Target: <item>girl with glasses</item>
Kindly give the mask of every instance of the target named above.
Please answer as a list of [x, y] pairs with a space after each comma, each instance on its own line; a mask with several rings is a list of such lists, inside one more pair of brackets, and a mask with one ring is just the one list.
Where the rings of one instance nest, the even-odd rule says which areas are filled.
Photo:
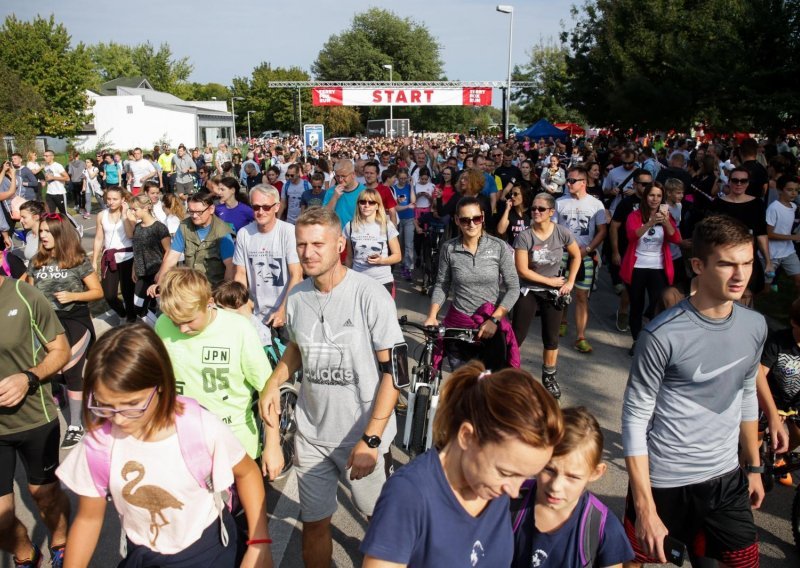
[[397, 229], [387, 216], [379, 193], [372, 189], [364, 189], [357, 198], [355, 216], [344, 226], [344, 236], [346, 240], [346, 265], [356, 271], [368, 275], [384, 286], [394, 298], [394, 280], [391, 270], [391, 266], [400, 262], [402, 258]]
[[[272, 566], [263, 482], [257, 465], [224, 423], [192, 400], [177, 396], [176, 383], [168, 353], [159, 337], [148, 327], [138, 323], [114, 329], [102, 336], [88, 356], [83, 415], [90, 434], [56, 471], [61, 481], [79, 497], [78, 513], [68, 534], [65, 559], [68, 566], [89, 566], [103, 526], [107, 497], [120, 515], [126, 543], [124, 566], [152, 566], [237, 567], [237, 527], [219, 493], [234, 485], [247, 518], [248, 540], [241, 567]], [[204, 462], [210, 460], [207, 487], [200, 486], [193, 472], [199, 466], [187, 463], [182, 444], [193, 437]], [[177, 434], [179, 427], [194, 430], [185, 436]], [[97, 480], [101, 478], [107, 484], [101, 491]], [[107, 461], [97, 460], [97, 456], [107, 456]]]

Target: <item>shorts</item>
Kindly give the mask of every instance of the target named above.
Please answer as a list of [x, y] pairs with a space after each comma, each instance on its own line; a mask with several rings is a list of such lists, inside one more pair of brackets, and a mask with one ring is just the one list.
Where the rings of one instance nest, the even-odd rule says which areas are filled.
[[312, 444], [298, 433], [295, 438], [295, 468], [298, 483], [301, 518], [302, 522], [315, 522], [332, 516], [337, 508], [337, 492], [340, 479], [351, 491], [353, 502], [358, 510], [366, 516], [371, 516], [386, 479], [386, 472], [384, 466], [384, 457], [379, 449], [376, 467], [371, 474], [359, 480], [353, 481], [349, 480], [349, 471], [345, 469], [353, 447], [329, 447]]
[[[711, 558], [731, 566], [744, 568], [758, 566], [759, 558], [757, 534], [749, 499], [747, 476], [740, 467], [728, 473], [693, 485], [670, 488], [653, 488], [652, 492], [658, 514], [672, 537], [685, 544], [693, 557]], [[624, 527], [636, 555], [635, 562], [644, 563], [655, 563], [643, 554], [635, 535], [636, 516], [631, 491], [629, 486], [626, 504]]]
[[174, 189], [175, 193], [179, 194], [192, 195], [195, 191], [195, 187], [193, 182], [175, 182]]
[[[593, 286], [595, 274], [595, 268], [594, 253], [583, 257], [575, 283], [575, 289], [590, 292]], [[567, 271], [569, 256], [564, 252], [562, 263], [565, 275], [568, 275], [568, 269]]]
[[54, 420], [47, 424], [22, 432], [0, 436], [0, 497], [13, 493], [13, 485], [17, 456], [19, 456], [27, 475], [29, 485], [46, 485], [58, 481], [55, 473], [59, 462], [60, 428], [58, 420]]
[[796, 253], [792, 253], [787, 256], [780, 258], [772, 258], [771, 261], [773, 266], [773, 270], [776, 271], [780, 266], [784, 271], [788, 276], [795, 276], [800, 274], [800, 261]]

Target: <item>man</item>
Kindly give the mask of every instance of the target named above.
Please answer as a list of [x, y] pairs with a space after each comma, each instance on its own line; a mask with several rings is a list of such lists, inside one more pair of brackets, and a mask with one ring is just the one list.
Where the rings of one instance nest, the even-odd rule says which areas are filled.
[[410, 174], [413, 184], [416, 185], [419, 180], [419, 170], [423, 167], [428, 166], [428, 162], [426, 154], [424, 150], [419, 148], [414, 151], [414, 163], [410, 169]]
[[637, 555], [636, 562], [665, 562], [663, 543], [666, 533], [689, 547], [693, 566], [700, 556], [714, 559], [727, 566], [758, 567], [758, 538], [750, 508], [759, 508], [764, 494], [760, 473], [756, 384], [761, 351], [768, 331], [763, 316], [738, 304], [753, 270], [753, 239], [748, 228], [727, 216], [711, 216], [696, 225], [692, 238], [692, 268], [695, 273], [695, 294], [663, 313], [648, 324], [638, 340], [623, 402], [622, 425], [623, 445], [630, 482], [625, 517], [626, 531]]
[[218, 174], [221, 174], [223, 170], [222, 169], [223, 164], [232, 160], [232, 157], [227, 144], [222, 142], [218, 145], [218, 149], [214, 155], [214, 163], [215, 169]]
[[249, 150], [246, 155], [246, 160], [241, 164], [240, 179], [241, 185], [245, 186], [246, 184], [247, 176], [246, 169], [248, 165], [252, 165], [254, 169], [254, 175], [260, 176], [261, 172], [261, 169], [258, 162], [255, 158], [255, 153], [251, 150]]
[[234, 279], [247, 287], [254, 304], [254, 312], [260, 316], [267, 326], [282, 327], [286, 320], [286, 302], [289, 292], [303, 277], [296, 251], [295, 232], [292, 225], [277, 218], [280, 197], [276, 189], [270, 186], [260, 184], [251, 189], [249, 193], [251, 207], [256, 219], [237, 232], [233, 263], [235, 268]]
[[[575, 313], [576, 335], [575, 349], [582, 353], [591, 353], [592, 347], [584, 336], [588, 322], [588, 302], [594, 279], [596, 250], [604, 240], [607, 230], [605, 212], [602, 202], [587, 193], [586, 186], [588, 174], [583, 166], [573, 166], [568, 169], [566, 182], [570, 195], [559, 198], [556, 202], [556, 212], [557, 222], [570, 230], [580, 248], [582, 258], [581, 267], [575, 281]], [[560, 335], [565, 335], [568, 310], [564, 310]]]
[[[404, 341], [398, 324], [394, 303], [385, 288], [369, 277], [345, 268], [339, 260], [345, 244], [340, 221], [332, 209], [312, 207], [299, 217], [296, 224], [297, 253], [307, 278], [293, 289], [287, 303], [287, 328], [291, 340], [268, 383], [268, 393], [262, 400], [262, 413], [269, 416], [280, 385], [303, 365], [303, 385], [297, 405], [296, 466], [303, 533], [303, 560], [308, 568], [329, 568], [332, 559], [331, 518], [337, 508], [337, 490], [340, 479], [349, 484], [355, 505], [367, 518], [371, 515], [385, 479], [383, 459], [397, 431], [393, 411], [398, 397], [390, 372], [383, 372], [390, 359], [390, 349]], [[282, 469], [283, 457], [280, 447], [269, 444], [264, 459], [271, 478]], [[277, 424], [268, 424], [268, 436], [274, 436]]]
[[310, 180], [311, 188], [304, 193], [301, 199], [301, 212], [310, 207], [321, 206], [324, 198], [325, 192], [323, 188], [325, 181], [325, 175], [320, 170], [311, 175]]
[[746, 138], [739, 146], [739, 151], [741, 159], [741, 167], [749, 172], [749, 184], [746, 193], [755, 197], [764, 199], [768, 187], [769, 177], [766, 168], [757, 161], [759, 150], [759, 146], [756, 140], [752, 138]]
[[363, 165], [363, 170], [365, 182], [365, 188], [369, 189], [373, 189], [378, 192], [382, 200], [384, 208], [393, 224], [397, 227], [397, 213], [396, 211], [397, 203], [390, 189], [385, 185], [379, 183], [379, 164], [375, 161], [370, 161]]
[[157, 170], [149, 160], [144, 159], [141, 148], [138, 147], [133, 150], [133, 159], [128, 162], [128, 184], [129, 190], [133, 196], [138, 196], [145, 181], [152, 178], [158, 178]]
[[192, 157], [187, 154], [185, 146], [182, 144], [178, 146], [177, 155], [172, 156], [171, 166], [174, 173], [173, 186], [173, 191], [184, 199], [189, 195], [194, 192], [194, 176], [197, 171], [196, 161]]
[[391, 164], [390, 165], [391, 156], [390, 151], [385, 150], [380, 153], [379, 162], [380, 174], [382, 174], [385, 170], [389, 168]]
[[[661, 168], [655, 180], [662, 184], [668, 179], [673, 178], [678, 179], [683, 183], [685, 188], [692, 188], [692, 177], [685, 168], [685, 156], [681, 153], [673, 153], [669, 161], [669, 167]], [[695, 196], [694, 207], [702, 209], [706, 209], [709, 202], [701, 192], [694, 192], [694, 194], [701, 194]]]
[[464, 146], [458, 146], [456, 154], [457, 162], [457, 170], [460, 171], [464, 169], [464, 163], [466, 159], [468, 154], [468, 149]]
[[164, 144], [162, 147], [162, 152], [158, 155], [157, 162], [161, 169], [162, 175], [162, 186], [165, 192], [170, 193], [174, 192], [174, 167], [173, 162], [176, 155], [171, 151], [169, 144]]
[[59, 422], [48, 379], [69, 362], [70, 348], [63, 328], [49, 302], [37, 289], [23, 282], [0, 276], [0, 324], [4, 332], [0, 337], [0, 401], [0, 549], [13, 555], [15, 562], [23, 566], [39, 566], [43, 555], [31, 541], [25, 527], [15, 515], [14, 478], [17, 459], [21, 462], [26, 472], [29, 491], [50, 534], [52, 566], [62, 566], [69, 514], [69, 502], [55, 475], [59, 460]]
[[660, 171], [662, 166], [655, 158], [652, 147], [647, 146], [642, 149], [642, 158], [643, 156], [642, 168], [648, 171], [651, 175], [652, 179], [656, 179]]
[[38, 191], [40, 186], [39, 181], [33, 173], [28, 167], [23, 165], [23, 158], [20, 153], [14, 152], [11, 157], [11, 161], [12, 165], [17, 172], [16, 178], [18, 185], [18, 192], [25, 200], [36, 200]]
[[338, 160], [334, 166], [334, 175], [337, 185], [328, 189], [323, 200], [323, 206], [335, 211], [341, 222], [343, 227], [352, 220], [355, 214], [357, 197], [365, 187], [358, 183], [355, 178], [355, 174], [353, 164], [348, 160]]
[[[500, 186], [504, 189], [510, 184], [512, 179], [518, 180], [522, 180], [522, 173], [516, 165], [513, 165], [514, 156], [512, 151], [507, 149], [502, 154], [501, 165], [494, 168], [494, 176], [500, 179]], [[494, 153], [498, 152], [500, 150], [495, 150]]]
[[[71, 154], [71, 159], [68, 164], [67, 169], [69, 176], [69, 194], [71, 194], [76, 209], [79, 213], [83, 207], [83, 173], [86, 168], [86, 162], [80, 158], [80, 152], [74, 151]], [[91, 198], [90, 193], [88, 198]]]
[[622, 154], [622, 163], [610, 171], [603, 182], [603, 191], [606, 196], [613, 199], [610, 206], [612, 214], [624, 196], [632, 195], [634, 191], [632, 183], [636, 168], [636, 157], [634, 152], [630, 150], [625, 150]]
[[310, 190], [310, 185], [308, 181], [302, 179], [300, 167], [298, 164], [290, 164], [286, 173], [286, 181], [283, 187], [281, 198], [281, 213], [285, 216], [287, 223], [294, 224], [301, 211], [301, 199], [305, 191]]
[[[232, 259], [234, 251], [233, 232], [231, 227], [214, 214], [214, 196], [207, 192], [199, 192], [189, 197], [187, 205], [187, 218], [181, 222], [159, 271], [154, 281], [159, 282], [160, 277], [176, 265], [183, 253], [185, 266], [194, 268], [205, 274], [213, 287], [221, 281], [233, 279], [234, 273]], [[155, 296], [155, 284], [147, 291], [151, 296]]]
[[69, 176], [61, 164], [55, 161], [54, 151], [48, 150], [44, 154], [45, 167], [44, 168], [44, 178], [47, 183], [46, 194], [46, 203], [48, 210], [52, 213], [59, 212], [66, 216], [66, 190], [65, 185], [69, 180]]

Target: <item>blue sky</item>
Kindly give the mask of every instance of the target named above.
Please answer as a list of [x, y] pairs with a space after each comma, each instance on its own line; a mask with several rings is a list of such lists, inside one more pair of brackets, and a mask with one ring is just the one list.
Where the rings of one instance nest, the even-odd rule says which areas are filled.
[[[441, 55], [448, 78], [456, 80], [505, 80], [507, 71], [509, 16], [495, 11], [496, 2], [481, 0], [406, 0], [400, 1], [318, 0], [241, 0], [234, 2], [199, 0], [139, 0], [128, 3], [112, 3], [83, 0], [3, 0], [0, 7], [3, 19], [11, 13], [24, 20], [52, 13], [70, 32], [74, 42], [92, 43], [114, 41], [125, 44], [168, 42], [177, 57], [188, 56], [194, 66], [193, 81], [229, 84], [234, 76], [248, 76], [262, 60], [284, 67], [296, 65], [308, 71], [325, 41], [348, 27], [354, 14], [373, 6], [392, 10], [398, 15], [424, 23], [443, 47]], [[570, 1], [515, 0], [512, 64], [524, 63], [528, 49], [539, 41], [557, 38], [563, 20], [571, 28]]]

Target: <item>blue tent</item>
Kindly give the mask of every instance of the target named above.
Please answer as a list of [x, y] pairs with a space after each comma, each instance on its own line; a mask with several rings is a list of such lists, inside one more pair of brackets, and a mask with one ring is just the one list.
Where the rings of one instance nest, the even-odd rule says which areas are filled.
[[542, 138], [546, 139], [550, 138], [564, 140], [569, 136], [567, 132], [557, 128], [555, 126], [545, 119], [541, 119], [523, 131], [517, 133], [516, 135], [517, 139], [521, 140], [526, 136], [533, 141], [537, 141]]

